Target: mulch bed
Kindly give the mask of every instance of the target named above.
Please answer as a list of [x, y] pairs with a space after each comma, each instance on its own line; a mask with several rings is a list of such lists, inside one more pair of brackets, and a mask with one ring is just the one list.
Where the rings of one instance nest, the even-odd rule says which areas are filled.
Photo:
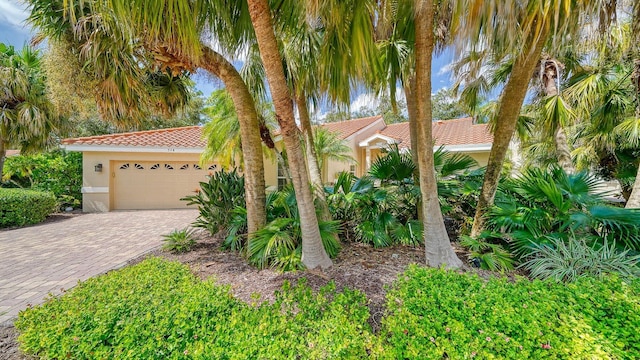
[[[249, 265], [238, 253], [222, 250], [220, 246], [222, 239], [218, 237], [213, 237], [200, 233], [198, 243], [192, 251], [181, 254], [175, 254], [160, 250], [153, 251], [129, 262], [130, 266], [152, 256], [157, 256], [181, 262], [189, 266], [196, 275], [202, 279], [213, 277], [217, 283], [229, 285], [234, 295], [241, 300], [248, 302], [255, 302], [255, 294], [259, 295], [261, 301], [270, 301], [274, 299], [274, 292], [280, 289], [286, 280], [294, 284], [301, 278], [306, 278], [308, 286], [316, 290], [333, 280], [338, 290], [345, 288], [356, 289], [364, 292], [369, 300], [369, 306], [371, 317], [369, 321], [374, 331], [379, 329], [384, 308], [386, 289], [410, 264], [425, 264], [424, 246], [395, 246], [384, 248], [376, 248], [362, 243], [350, 243], [344, 244], [332, 267], [324, 271], [317, 270], [283, 273], [269, 269], [259, 270]], [[17, 331], [12, 327], [0, 327], [0, 360], [14, 360], [30, 359], [19, 353], [17, 343]], [[459, 257], [466, 263], [461, 271], [478, 273], [484, 279], [497, 274], [473, 268], [466, 262], [468, 254], [454, 243], [454, 248]]]

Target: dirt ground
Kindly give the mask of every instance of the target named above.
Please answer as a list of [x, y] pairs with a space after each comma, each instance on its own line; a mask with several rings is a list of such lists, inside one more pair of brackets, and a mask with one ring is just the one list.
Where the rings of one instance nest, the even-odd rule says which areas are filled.
[[[303, 271], [284, 273], [268, 269], [260, 270], [248, 265], [245, 260], [237, 253], [220, 249], [221, 239], [200, 234], [198, 243], [192, 251], [182, 254], [173, 254], [159, 249], [128, 263], [135, 264], [150, 256], [158, 256], [187, 264], [197, 276], [203, 279], [213, 277], [219, 284], [229, 284], [235, 296], [243, 301], [252, 302], [251, 294], [258, 293], [262, 300], [268, 301], [274, 299], [274, 292], [280, 289], [285, 281], [296, 282], [301, 278], [306, 278], [308, 285], [317, 290], [330, 281], [334, 281], [338, 290], [346, 287], [364, 292], [369, 300], [369, 306], [371, 315], [370, 323], [375, 332], [379, 328], [384, 308], [386, 289], [411, 263], [424, 264], [424, 247], [396, 246], [376, 249], [368, 245], [357, 243], [344, 244], [338, 256], [334, 261], [334, 266], [324, 271]], [[15, 360], [30, 359], [20, 354], [17, 345], [17, 331], [12, 327], [0, 327], [0, 360]], [[484, 277], [490, 276], [491, 273], [472, 268], [466, 263], [467, 253], [454, 245], [454, 249], [466, 264], [461, 271], [477, 272]]]

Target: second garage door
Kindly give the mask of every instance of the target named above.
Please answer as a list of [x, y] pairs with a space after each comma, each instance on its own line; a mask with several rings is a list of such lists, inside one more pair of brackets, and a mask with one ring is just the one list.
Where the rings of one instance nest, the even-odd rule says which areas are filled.
[[201, 168], [197, 163], [189, 162], [164, 162], [142, 161], [124, 161], [113, 163], [112, 173], [113, 209], [117, 210], [130, 209], [169, 209], [186, 207], [186, 202], [180, 200], [180, 198], [190, 195], [199, 188], [199, 181], [207, 181], [206, 175], [215, 170], [217, 166], [211, 165], [206, 168]]

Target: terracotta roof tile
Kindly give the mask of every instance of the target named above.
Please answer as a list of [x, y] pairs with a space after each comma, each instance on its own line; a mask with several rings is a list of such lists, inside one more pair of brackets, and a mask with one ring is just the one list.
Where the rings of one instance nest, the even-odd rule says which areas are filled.
[[134, 132], [114, 134], [68, 139], [64, 139], [61, 144], [66, 145], [130, 146], [155, 147], [194, 148], [203, 148], [207, 145], [202, 139], [202, 130], [200, 126], [185, 127]]
[[[460, 145], [483, 144], [488, 144], [493, 142], [493, 137], [489, 129], [487, 124], [473, 124], [473, 118], [460, 118], [462, 119], [444, 120], [436, 121], [432, 123], [432, 135], [435, 141], [435, 146], [448, 145]], [[410, 138], [408, 121], [403, 123], [391, 124], [381, 131], [379, 134], [393, 138], [399, 141], [398, 148], [409, 148], [411, 143]]]
[[327, 123], [321, 125], [322, 128], [326, 129], [331, 132], [339, 133], [341, 139], [345, 139], [355, 133], [370, 125], [379, 120], [383, 117], [379, 115], [375, 116], [343, 121], [339, 122]]

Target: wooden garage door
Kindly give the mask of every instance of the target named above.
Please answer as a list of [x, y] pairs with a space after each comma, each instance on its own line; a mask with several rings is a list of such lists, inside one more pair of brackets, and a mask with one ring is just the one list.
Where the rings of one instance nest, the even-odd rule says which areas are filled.
[[129, 209], [169, 209], [186, 207], [186, 203], [178, 199], [191, 194], [199, 187], [199, 181], [206, 181], [206, 175], [217, 168], [214, 164], [204, 169], [194, 162], [160, 162], [138, 161], [114, 162], [112, 174], [113, 178], [113, 208], [118, 210]]

